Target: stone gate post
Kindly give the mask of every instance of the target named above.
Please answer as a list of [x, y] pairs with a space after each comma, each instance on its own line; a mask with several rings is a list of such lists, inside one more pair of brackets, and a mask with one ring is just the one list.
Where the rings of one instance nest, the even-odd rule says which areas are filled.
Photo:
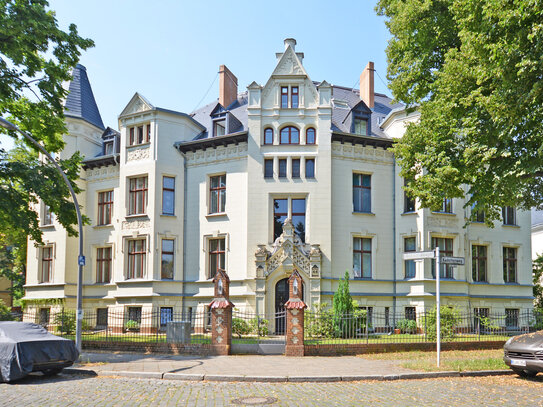
[[294, 270], [289, 279], [289, 300], [285, 303], [286, 317], [286, 337], [285, 356], [304, 356], [304, 311], [307, 306], [301, 298], [302, 282], [303, 281], [297, 270]]
[[214, 284], [214, 297], [209, 305], [211, 313], [212, 331], [212, 341], [211, 339], [212, 350], [215, 355], [230, 355], [232, 324], [232, 309], [235, 305], [229, 299], [229, 285], [230, 281], [228, 276], [225, 271], [219, 269], [216, 274], [213, 280]]

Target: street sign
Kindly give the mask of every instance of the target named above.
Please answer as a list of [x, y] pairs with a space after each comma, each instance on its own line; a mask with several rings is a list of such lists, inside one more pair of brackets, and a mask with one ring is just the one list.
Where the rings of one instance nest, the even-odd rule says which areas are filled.
[[79, 256], [78, 259], [78, 265], [81, 266], [85, 266], [85, 256]]
[[434, 251], [423, 251], [419, 252], [407, 252], [403, 254], [403, 259], [406, 260], [416, 260], [421, 259], [434, 258], [435, 256]]
[[440, 259], [443, 264], [456, 265], [464, 265], [465, 263], [465, 259], [462, 257], [454, 257], [444, 256]]

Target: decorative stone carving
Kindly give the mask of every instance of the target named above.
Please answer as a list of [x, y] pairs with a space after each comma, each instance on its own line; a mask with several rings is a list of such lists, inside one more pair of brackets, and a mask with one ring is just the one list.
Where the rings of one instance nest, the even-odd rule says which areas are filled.
[[319, 269], [317, 265], [313, 265], [313, 267], [311, 269], [311, 277], [319, 277]]
[[150, 156], [150, 150], [147, 146], [146, 148], [140, 148], [129, 150], [127, 152], [127, 161], [131, 161], [148, 159]]
[[122, 224], [122, 229], [125, 230], [145, 229], [150, 227], [150, 221], [148, 220], [131, 220], [129, 221], [123, 221]]

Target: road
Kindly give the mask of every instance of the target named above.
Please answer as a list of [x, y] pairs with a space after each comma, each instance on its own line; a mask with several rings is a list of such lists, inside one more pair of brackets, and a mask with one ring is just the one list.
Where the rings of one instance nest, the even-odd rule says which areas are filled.
[[270, 396], [271, 406], [466, 406], [543, 406], [543, 375], [534, 380], [526, 380], [513, 376], [386, 381], [323, 383], [249, 383], [191, 382], [164, 380], [82, 376], [76, 375], [62, 375], [52, 378], [30, 376], [15, 384], [0, 384], [0, 406], [148, 406], [233, 406], [237, 398], [254, 397], [253, 401]]

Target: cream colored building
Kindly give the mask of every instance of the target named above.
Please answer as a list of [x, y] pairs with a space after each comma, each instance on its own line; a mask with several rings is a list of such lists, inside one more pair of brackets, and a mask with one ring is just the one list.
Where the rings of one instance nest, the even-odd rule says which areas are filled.
[[[78, 65], [67, 103], [67, 143], [61, 157], [80, 150], [85, 156], [80, 202], [91, 222], [84, 230], [87, 263], [84, 269], [83, 303], [86, 310], [113, 307], [136, 309], [203, 310], [213, 294], [211, 278], [218, 267], [225, 269], [231, 280], [230, 297], [235, 306], [270, 315], [282, 306], [286, 278], [297, 268], [304, 279], [304, 297], [307, 303], [330, 302], [342, 276], [349, 271], [351, 293], [360, 305], [387, 316], [395, 311], [407, 317], [435, 304], [435, 285], [431, 259], [418, 262], [402, 260], [404, 251], [428, 251], [439, 245], [444, 255], [466, 258], [465, 266], [443, 267], [441, 291], [443, 304], [501, 312], [532, 307], [530, 224], [530, 213], [506, 209], [504, 221], [489, 229], [483, 222], [463, 226], [470, 215], [461, 199], [446, 200], [440, 213], [422, 209], [403, 196], [403, 180], [390, 149], [393, 139], [402, 136], [406, 124], [418, 118], [373, 89], [373, 63], [362, 71], [359, 90], [313, 81], [303, 64], [303, 54], [295, 49], [296, 41], [288, 38], [264, 86], [253, 82], [240, 94], [235, 75], [221, 65], [219, 99], [190, 114], [158, 108], [137, 92], [119, 115], [119, 132], [103, 127], [84, 68]], [[68, 306], [75, 306], [77, 271], [77, 239], [69, 237], [53, 218], [50, 224], [43, 223], [45, 247], [37, 248], [29, 243], [26, 299], [63, 298]], [[39, 207], [43, 220], [46, 207]]]

